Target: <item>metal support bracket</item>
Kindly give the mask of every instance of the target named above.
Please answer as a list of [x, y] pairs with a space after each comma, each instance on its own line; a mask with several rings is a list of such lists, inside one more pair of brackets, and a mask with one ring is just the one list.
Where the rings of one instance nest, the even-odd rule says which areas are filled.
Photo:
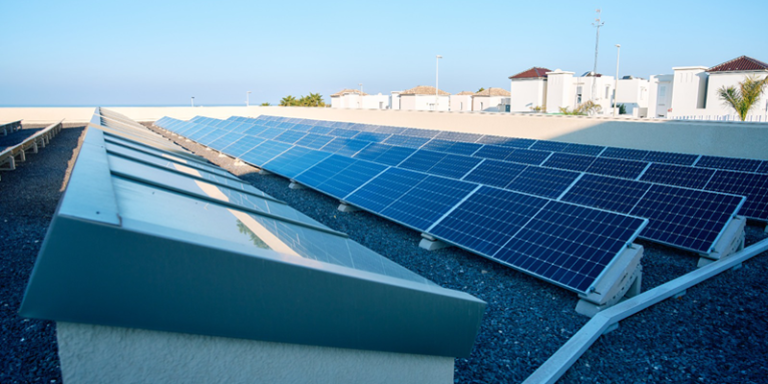
[[643, 255], [643, 247], [639, 245], [633, 244], [623, 251], [603, 277], [596, 285], [595, 290], [587, 294], [579, 294], [580, 299], [576, 306], [576, 312], [588, 317], [592, 317], [599, 312], [618, 303], [626, 298], [632, 297], [637, 295], [641, 292], [642, 280], [642, 265], [640, 265], [640, 260]]

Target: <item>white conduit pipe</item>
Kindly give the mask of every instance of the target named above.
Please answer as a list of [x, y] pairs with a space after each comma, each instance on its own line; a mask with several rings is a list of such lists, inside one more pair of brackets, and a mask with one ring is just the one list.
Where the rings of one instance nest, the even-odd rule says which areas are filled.
[[768, 250], [768, 239], [765, 239], [725, 258], [707, 265], [689, 273], [604, 310], [598, 313], [590, 320], [554, 354], [531, 375], [522, 384], [555, 383], [602, 334], [611, 326], [651, 306], [676, 295], [710, 278], [740, 265], [744, 262], [757, 255]]

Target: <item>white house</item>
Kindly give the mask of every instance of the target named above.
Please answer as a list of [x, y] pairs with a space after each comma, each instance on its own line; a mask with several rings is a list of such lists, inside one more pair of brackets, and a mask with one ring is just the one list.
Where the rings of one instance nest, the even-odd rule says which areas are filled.
[[463, 91], [456, 94], [450, 95], [450, 111], [472, 111], [472, 100], [475, 93], [468, 91]]
[[[361, 91], [356, 89], [344, 89], [331, 95], [331, 108], [359, 108], [363, 107], [363, 101], [361, 95]], [[366, 93], [362, 93], [362, 96], [366, 96]]]
[[541, 67], [533, 67], [529, 69], [509, 77], [511, 82], [510, 89], [510, 112], [527, 112], [535, 110], [538, 108], [546, 108], [547, 96], [547, 74], [551, 70]]
[[507, 105], [509, 102], [510, 92], [504, 89], [491, 87], [482, 91], [475, 93], [472, 99], [472, 110], [476, 111], [497, 112], [501, 110], [501, 105]]
[[590, 100], [601, 106], [601, 114], [612, 114], [612, 109], [613, 77], [589, 72], [580, 77], [574, 77], [574, 72], [569, 72], [558, 69], [547, 73], [546, 110], [547, 113], [558, 113], [561, 107], [573, 110], [586, 101]]
[[440, 90], [439, 89], [436, 95], [436, 88], [429, 86], [418, 86], [411, 89], [401, 92], [399, 96], [399, 105], [401, 110], [426, 110], [449, 111], [450, 93]]
[[[710, 68], [702, 67], [675, 67], [673, 85], [674, 92], [668, 117], [674, 119], [732, 120], [739, 119], [733, 108], [725, 104], [718, 96], [718, 89], [731, 86], [738, 88], [738, 83], [743, 82], [747, 76], [755, 76], [762, 79], [768, 76], [768, 64], [747, 56], [741, 56]], [[747, 115], [747, 121], [768, 121], [768, 90], [763, 89], [758, 105], [754, 105]]]
[[[648, 117], [649, 93], [649, 81], [641, 78], [636, 78], [632, 76], [626, 76], [618, 80], [616, 92], [616, 103], [625, 105], [626, 110], [626, 114], [636, 117]], [[612, 101], [608, 108], [613, 108]]]
[[376, 95], [364, 95], [362, 98], [362, 109], [390, 109], [390, 97], [387, 95], [383, 95], [380, 93]]
[[673, 75], [652, 75], [649, 79], [649, 91], [648, 110], [647, 117], [652, 118], [666, 118], [668, 111], [671, 107], [673, 91]]

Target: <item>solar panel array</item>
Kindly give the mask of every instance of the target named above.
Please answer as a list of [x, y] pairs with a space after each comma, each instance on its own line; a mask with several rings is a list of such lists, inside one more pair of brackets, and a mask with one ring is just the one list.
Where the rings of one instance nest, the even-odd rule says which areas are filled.
[[[258, 119], [235, 117], [225, 120], [198, 117], [186, 122], [165, 118], [155, 124], [227, 154], [297, 181], [338, 198], [416, 229], [429, 233], [429, 224], [437, 220], [448, 220], [459, 202], [466, 203], [481, 186], [535, 196], [553, 202], [572, 203], [650, 219], [640, 237], [701, 253], [710, 252], [727, 224], [739, 210], [753, 213], [752, 218], [765, 213], [765, 204], [758, 198], [742, 207], [744, 197], [701, 190], [702, 184], [665, 182], [653, 177], [666, 167], [683, 167], [695, 173], [704, 168], [692, 165], [699, 162], [713, 166], [713, 160], [703, 156], [604, 147], [589, 145], [419, 129], [263, 116]], [[437, 237], [504, 262], [499, 255], [485, 253], [463, 237], [449, 238], [444, 227], [436, 226]], [[737, 190], [725, 179], [714, 192], [748, 192], [757, 197], [765, 196], [765, 186], [752, 190]], [[714, 173], [721, 171], [704, 169]]]

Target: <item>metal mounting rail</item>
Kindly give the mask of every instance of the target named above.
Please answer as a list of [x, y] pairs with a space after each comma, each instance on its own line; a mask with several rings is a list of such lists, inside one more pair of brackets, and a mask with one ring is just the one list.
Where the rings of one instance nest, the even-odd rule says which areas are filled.
[[738, 266], [756, 255], [768, 250], [768, 239], [764, 239], [734, 254], [700, 268], [602, 311], [598, 313], [575, 334], [553, 355], [522, 383], [524, 384], [545, 383], [555, 383], [602, 334], [611, 327], [623, 320], [647, 308], [686, 290], [721, 273]]

